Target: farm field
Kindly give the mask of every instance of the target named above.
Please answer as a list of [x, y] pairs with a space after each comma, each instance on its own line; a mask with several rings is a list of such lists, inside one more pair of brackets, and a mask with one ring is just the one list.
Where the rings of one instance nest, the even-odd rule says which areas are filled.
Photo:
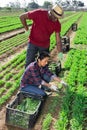
[[[63, 79], [68, 83], [68, 87], [66, 88], [65, 88], [58, 84], [59, 90], [61, 90], [57, 93], [53, 92], [46, 100], [44, 104], [40, 114], [34, 127], [32, 130], [87, 130], [87, 21], [87, 12], [65, 12], [65, 17], [62, 19], [60, 21], [62, 25], [61, 33], [61, 37], [66, 36], [70, 38], [70, 50], [66, 52], [64, 52], [64, 58], [62, 61], [62, 69], [60, 73], [59, 72], [59, 77]], [[15, 16], [11, 13], [9, 18], [9, 14], [5, 16], [5, 15], [0, 13], [0, 37], [4, 37], [0, 42], [0, 130], [23, 130], [12, 127], [8, 128], [5, 124], [5, 120], [6, 106], [9, 103], [14, 99], [19, 89], [20, 79], [24, 71], [27, 43], [28, 35], [25, 34], [21, 24], [18, 18], [20, 14], [20, 12], [18, 12]], [[57, 54], [55, 46], [56, 46], [54, 33], [51, 37], [51, 42], [50, 51], [51, 55], [50, 64], [50, 68], [54, 73], [54, 65], [52, 64], [53, 60], [55, 63], [57, 59]], [[73, 22], [77, 24], [77, 30], [75, 31], [72, 30], [72, 26]], [[12, 22], [7, 22], [12, 19]], [[30, 25], [33, 23], [31, 22], [28, 24]], [[13, 22], [15, 17], [15, 22]]]

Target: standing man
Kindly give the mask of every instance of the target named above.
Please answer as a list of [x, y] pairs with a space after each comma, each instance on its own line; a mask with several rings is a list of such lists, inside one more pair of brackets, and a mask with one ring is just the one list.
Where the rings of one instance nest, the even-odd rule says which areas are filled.
[[[25, 68], [26, 67], [32, 62], [35, 60], [35, 56], [38, 52], [41, 53], [42, 51], [46, 51], [49, 52], [50, 42], [50, 37], [53, 32], [55, 32], [56, 43], [57, 45], [58, 54], [59, 58], [62, 58], [63, 57], [62, 50], [62, 46], [60, 38], [61, 25], [58, 19], [62, 17], [63, 15], [63, 10], [60, 6], [56, 4], [57, 5], [53, 6], [51, 10], [38, 9], [36, 10], [30, 11], [21, 15], [20, 18], [21, 21], [26, 31], [30, 31], [29, 40], [29, 42], [27, 50], [26, 60], [26, 64]], [[32, 27], [31, 30], [29, 30], [26, 20], [29, 19], [33, 21]]]

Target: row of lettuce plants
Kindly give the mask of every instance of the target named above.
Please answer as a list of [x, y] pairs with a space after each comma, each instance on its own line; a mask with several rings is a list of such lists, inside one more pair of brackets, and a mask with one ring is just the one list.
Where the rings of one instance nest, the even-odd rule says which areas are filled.
[[[71, 27], [74, 22], [78, 21], [79, 18], [82, 16], [82, 12], [77, 13], [74, 15], [75, 16], [70, 18], [70, 20], [66, 21], [67, 22], [62, 25], [62, 29], [61, 29], [61, 36], [67, 35], [66, 34]], [[66, 31], [65, 31], [66, 30]], [[66, 32], [66, 33], [65, 33]]]
[[[61, 35], [61, 37], [65, 35], [66, 35], [66, 34], [69, 30], [74, 22], [75, 22], [82, 16], [82, 12], [81, 12], [74, 14], [74, 17], [70, 17], [70, 19], [69, 19], [65, 22], [62, 24]], [[52, 51], [51, 46], [52, 48], [55, 47], [56, 42], [54, 36], [55, 38], [55, 34], [53, 33], [51, 37], [51, 44], [50, 51], [51, 49]]]
[[[86, 100], [87, 98], [87, 90], [86, 86], [87, 82], [87, 59], [87, 51], [73, 50], [71, 50], [68, 54], [67, 61], [66, 59], [65, 65], [65, 69], [68, 71], [66, 77], [66, 81], [67, 81], [69, 86], [67, 87], [65, 95], [63, 101], [63, 105], [62, 105], [58, 120], [57, 121], [55, 125], [56, 130], [60, 129], [61, 130], [79, 130], [86, 130], [86, 128], [84, 126], [85, 122], [86, 124], [86, 119], [85, 112], [87, 108]], [[69, 62], [70, 60], [70, 64], [68, 64]]]
[[16, 47], [25, 43], [27, 43], [28, 39], [27, 41], [28, 37], [28, 34], [27, 36], [24, 32], [23, 34], [19, 34], [14, 37], [11, 38], [1, 42], [0, 45], [0, 55], [1, 55], [9, 51], [10, 52], [8, 53], [13, 52], [14, 47]]
[[87, 64], [87, 59], [86, 61], [87, 57], [87, 51], [83, 51], [85, 50], [81, 51], [77, 52], [79, 51], [76, 52], [79, 53], [79, 57], [81, 57], [81, 60], [80, 58], [78, 66], [77, 81], [77, 87], [75, 93], [75, 98], [73, 102], [73, 104], [72, 111], [73, 111], [72, 115], [72, 119], [70, 120], [71, 130], [75, 130], [80, 129], [78, 130], [82, 129], [80, 130], [84, 129], [84, 130], [87, 128], [83, 125], [86, 124], [87, 119], [86, 118], [86, 112], [85, 112], [87, 109], [87, 102], [86, 104], [87, 100], [87, 87], [86, 89], [87, 81], [87, 66], [86, 68]]
[[[16, 29], [24, 27], [23, 26], [21, 23], [20, 18], [19, 20], [19, 16], [12, 16], [14, 17], [10, 16], [6, 16], [8, 17], [1, 17], [0, 20], [0, 34], [4, 32], [6, 32]], [[27, 21], [28, 25], [31, 25], [32, 23], [32, 21]], [[10, 20], [10, 24], [9, 22]]]
[[61, 19], [58, 20], [62, 23], [73, 17], [78, 14], [78, 12], [72, 13], [73, 14], [69, 13], [71, 14], [66, 17], [67, 13], [64, 12], [64, 17], [65, 18]]
[[[62, 99], [59, 94], [55, 94], [54, 98], [53, 96], [50, 102], [49, 103], [49, 104], [48, 108], [46, 112], [47, 114], [44, 115], [42, 126], [42, 130], [49, 130], [51, 125], [53, 127], [55, 123], [55, 120], [54, 122], [53, 118], [56, 112], [56, 116], [57, 115], [59, 111], [56, 110], [60, 108], [60, 103]], [[49, 99], [48, 98], [48, 100], [49, 100]]]
[[[18, 16], [12, 16], [8, 17], [0, 17], [0, 28], [1, 28], [13, 25], [20, 23], [20, 20]], [[10, 24], [9, 22], [10, 20]], [[14, 19], [15, 19], [15, 20], [14, 21]]]
[[24, 67], [25, 61], [26, 51], [24, 51], [19, 55], [17, 56], [12, 60], [5, 65], [0, 67], [0, 75], [2, 75], [0, 79], [0, 97], [1, 95], [0, 102], [0, 106], [4, 105], [2, 104], [4, 103], [8, 100], [19, 87], [20, 81], [20, 79], [24, 71]]
[[78, 27], [75, 38], [74, 39], [74, 43], [77, 44], [87, 44], [87, 21], [86, 23], [87, 19], [87, 12], [84, 12], [83, 16]]

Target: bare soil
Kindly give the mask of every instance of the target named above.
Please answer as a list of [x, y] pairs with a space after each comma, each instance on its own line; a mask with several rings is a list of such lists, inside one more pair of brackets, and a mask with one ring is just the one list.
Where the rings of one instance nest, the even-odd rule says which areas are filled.
[[8, 52], [0, 56], [0, 64], [1, 66], [6, 64], [7, 62], [11, 60], [16, 56], [22, 52], [22, 51], [27, 49], [27, 43], [25, 43], [21, 45], [15, 48], [14, 47], [12, 53], [10, 53]]
[[20, 28], [22, 29], [18, 29], [11, 31], [0, 34], [0, 43], [2, 41], [10, 38], [17, 35], [18, 34], [24, 33], [24, 28]]

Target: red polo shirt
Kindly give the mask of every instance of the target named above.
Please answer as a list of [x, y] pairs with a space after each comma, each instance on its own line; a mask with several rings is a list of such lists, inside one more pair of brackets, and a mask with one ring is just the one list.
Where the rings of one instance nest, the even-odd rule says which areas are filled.
[[48, 48], [50, 45], [50, 37], [53, 32], [60, 32], [61, 30], [61, 25], [59, 21], [55, 21], [55, 22], [49, 19], [48, 14], [48, 10], [38, 9], [37, 10], [31, 11], [28, 12], [28, 18], [32, 20], [33, 20], [33, 22], [29, 38], [29, 42], [31, 42], [31, 43], [36, 45], [37, 46], [45, 48]]

